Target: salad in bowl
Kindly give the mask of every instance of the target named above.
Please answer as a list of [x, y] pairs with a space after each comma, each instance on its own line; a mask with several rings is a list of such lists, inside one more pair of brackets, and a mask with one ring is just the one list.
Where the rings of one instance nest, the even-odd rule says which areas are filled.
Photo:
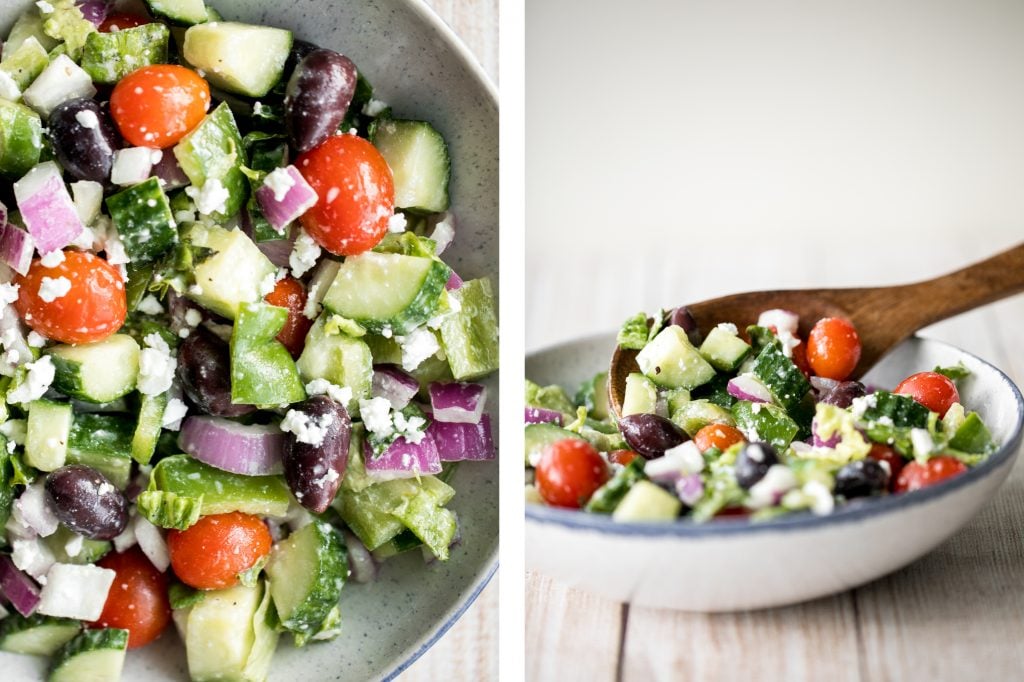
[[497, 370], [497, 326], [493, 289], [487, 277], [463, 280], [444, 258], [457, 233], [448, 189], [453, 164], [445, 137], [428, 121], [401, 118], [375, 96], [369, 79], [347, 55], [300, 40], [283, 27], [228, 21], [201, 0], [151, 0], [127, 13], [103, 1], [54, 0], [31, 5], [9, 31], [0, 60], [0, 599], [0, 651], [48, 657], [51, 680], [118, 679], [128, 654], [177, 628], [191, 679], [265, 680], [282, 634], [300, 648], [341, 636], [346, 595], [375, 578], [383, 563], [414, 551], [427, 563], [448, 561], [460, 540], [459, 518], [450, 507], [458, 464], [495, 458], [485, 379]]

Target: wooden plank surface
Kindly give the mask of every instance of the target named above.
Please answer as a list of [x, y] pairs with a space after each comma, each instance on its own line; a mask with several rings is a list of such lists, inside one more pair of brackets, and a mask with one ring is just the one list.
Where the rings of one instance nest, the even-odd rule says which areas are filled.
[[[402, 682], [466, 681], [495, 680], [498, 676], [498, 578], [496, 575], [475, 602], [445, 636], [399, 677]], [[426, 0], [428, 4], [449, 24], [477, 57], [491, 78], [496, 82], [498, 77], [498, 0]]]

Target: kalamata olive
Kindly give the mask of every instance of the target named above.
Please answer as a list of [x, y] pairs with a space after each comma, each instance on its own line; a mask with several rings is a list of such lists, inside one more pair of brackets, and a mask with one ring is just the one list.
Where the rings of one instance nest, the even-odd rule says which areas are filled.
[[737, 457], [734, 467], [735, 475], [738, 484], [745, 489], [749, 489], [763, 478], [772, 465], [779, 463], [779, 458], [773, 447], [767, 443], [759, 442], [753, 442], [746, 445]]
[[336, 132], [346, 113], [354, 95], [357, 83], [357, 69], [352, 61], [340, 54], [326, 49], [316, 49], [304, 57], [296, 68], [287, 85], [285, 104], [285, 122], [291, 144], [299, 154], [311, 150]]
[[702, 335], [694, 318], [689, 310], [687, 306], [681, 306], [672, 310], [669, 315], [668, 324], [681, 327], [687, 334], [689, 341], [695, 346], [700, 346], [703, 340]]
[[231, 401], [230, 356], [228, 344], [204, 327], [196, 327], [180, 345], [178, 353], [177, 376], [187, 397], [202, 411], [215, 416], [228, 417], [236, 417], [253, 412], [256, 408], [250, 405], [233, 404]]
[[307, 41], [299, 39], [295, 39], [286, 61], [284, 73], [290, 75], [302, 60], [310, 53], [320, 48], [316, 45]]
[[60, 164], [70, 175], [79, 180], [87, 180], [107, 184], [109, 180], [115, 151], [120, 147], [121, 140], [109, 115], [96, 101], [86, 98], [68, 100], [56, 107], [50, 115], [48, 124], [54, 152]]
[[[342, 404], [326, 396], [318, 395], [310, 398], [293, 408], [304, 423], [305, 429], [296, 428], [286, 433], [283, 454], [283, 466], [285, 479], [296, 500], [305, 508], [314, 513], [323, 513], [333, 500], [346, 470], [352, 428], [350, 418], [346, 409]], [[290, 412], [285, 421], [294, 421]]]
[[122, 493], [101, 473], [90, 467], [82, 465], [68, 465], [49, 473], [45, 482], [45, 489], [53, 501], [58, 519], [70, 529], [90, 539], [109, 540], [120, 534], [126, 527], [128, 520], [128, 502]]
[[866, 389], [864, 385], [856, 381], [841, 381], [831, 388], [821, 394], [818, 400], [820, 402], [836, 406], [845, 409], [850, 407], [854, 399], [866, 395]]
[[887, 490], [890, 478], [890, 474], [881, 463], [873, 459], [868, 458], [851, 462], [843, 466], [836, 474], [834, 491], [836, 495], [841, 495], [848, 499], [867, 496]]
[[682, 443], [686, 440], [686, 436], [681, 429], [668, 419], [655, 414], [635, 414], [620, 418], [618, 425], [621, 433], [631, 448], [646, 459], [651, 459], [662, 456], [665, 451]]

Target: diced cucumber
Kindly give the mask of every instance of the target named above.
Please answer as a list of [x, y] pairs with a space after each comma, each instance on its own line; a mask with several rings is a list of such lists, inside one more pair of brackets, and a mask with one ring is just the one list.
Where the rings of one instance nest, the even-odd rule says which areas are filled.
[[137, 508], [141, 515], [158, 527], [185, 530], [197, 522], [202, 510], [202, 497], [189, 497], [166, 491], [154, 490], [148, 490], [140, 493], [136, 500]]
[[646, 480], [640, 480], [633, 485], [619, 503], [612, 515], [614, 521], [621, 522], [671, 521], [677, 518], [682, 507], [681, 500], [657, 485]]
[[671, 419], [692, 438], [703, 427], [713, 423], [730, 425], [734, 425], [734, 419], [730, 411], [707, 400], [700, 399], [682, 403], [675, 411], [671, 412]]
[[262, 303], [240, 305], [230, 342], [231, 386], [231, 403], [270, 406], [275, 406], [300, 402], [306, 398], [304, 387], [290, 353], [276, 338], [289, 317], [287, 309]]
[[357, 492], [346, 489], [336, 498], [334, 505], [347, 525], [371, 551], [377, 548], [407, 528], [423, 541], [440, 560], [447, 560], [448, 546], [455, 532], [455, 520], [451, 512], [443, 507], [454, 494], [454, 489], [433, 476], [422, 476], [418, 479], [399, 479], [371, 485]]
[[877, 391], [862, 399], [868, 407], [863, 413], [863, 420], [871, 422], [876, 422], [883, 418], [889, 418], [895, 427], [925, 428], [929, 418], [929, 409], [925, 407], [909, 396], [891, 393], [887, 391]]
[[290, 31], [274, 27], [217, 21], [193, 26], [186, 32], [183, 50], [185, 60], [194, 67], [203, 71], [211, 84], [226, 91], [252, 97], [261, 97], [267, 94], [282, 78], [286, 61], [291, 50], [293, 39]]
[[39, 115], [24, 105], [14, 103], [0, 98], [0, 174], [10, 179], [19, 179], [39, 163], [43, 145], [42, 124]]
[[132, 337], [125, 334], [115, 334], [101, 341], [78, 345], [57, 345], [45, 351], [53, 360], [55, 368], [53, 388], [71, 397], [94, 403], [107, 403], [126, 395], [135, 389], [139, 368], [140, 347]]
[[201, 515], [207, 515], [240, 511], [245, 513], [277, 517], [284, 517], [287, 513], [290, 497], [289, 491], [281, 476], [248, 476], [230, 473], [207, 465], [186, 455], [176, 455], [159, 460], [151, 475], [149, 490], [173, 492], [177, 495], [201, 500]]
[[799, 432], [799, 425], [779, 406], [765, 403], [753, 403], [741, 400], [736, 403], [732, 409], [736, 427], [751, 441], [767, 442], [781, 452], [786, 449]]
[[322, 306], [322, 301], [335, 278], [342, 262], [323, 257], [314, 270], [309, 282], [307, 290], [307, 309], [312, 309], [318, 314]]
[[393, 538], [376, 549], [372, 553], [374, 559], [378, 561], [382, 561], [411, 550], [423, 547], [423, 543], [415, 534], [408, 530], [404, 530]]
[[[7, 451], [8, 439], [0, 434], [0, 528], [4, 527], [10, 517], [13, 506], [15, 492], [13, 454]], [[0, 547], [6, 546], [8, 540], [5, 533], [0, 533]]]
[[242, 585], [222, 590], [206, 591], [203, 599], [186, 610], [176, 612], [176, 618], [181, 613], [186, 624], [183, 632], [190, 678], [195, 682], [219, 681], [242, 682], [265, 682], [273, 652], [277, 645], [278, 635], [272, 624], [270, 591], [261, 582], [253, 586]]
[[372, 382], [374, 357], [366, 343], [362, 339], [351, 337], [345, 334], [326, 334], [324, 327], [324, 319], [320, 318], [313, 326], [307, 336], [303, 351], [297, 362], [296, 366], [303, 381], [308, 382], [314, 379], [325, 379], [339, 386], [346, 386], [352, 388], [353, 396], [347, 408], [351, 415], [358, 415], [358, 399], [370, 397]]
[[263, 281], [277, 272], [275, 266], [241, 230], [229, 231], [219, 227], [195, 223], [189, 227], [184, 238], [189, 240], [193, 246], [212, 250], [214, 253], [194, 266], [195, 286], [187, 289], [186, 296], [202, 306], [224, 317], [235, 319], [240, 304], [261, 301], [260, 286]]
[[128, 417], [119, 415], [101, 414], [80, 414], [75, 416], [71, 429], [67, 453], [67, 463], [90, 466], [106, 476], [114, 486], [122, 490], [127, 487], [130, 480], [132, 464], [131, 453], [131, 441], [134, 430], [134, 422]]
[[668, 388], [680, 388], [693, 389], [710, 381], [715, 375], [715, 370], [700, 354], [690, 342], [685, 331], [680, 327], [674, 325], [665, 328], [637, 354], [636, 360], [641, 372], [660, 386]]
[[25, 446], [25, 460], [27, 464], [43, 471], [52, 471], [65, 465], [73, 418], [72, 406], [66, 403], [59, 403], [41, 399], [28, 404], [27, 432]]
[[752, 367], [752, 373], [768, 388], [776, 402], [787, 410], [791, 410], [802, 402], [803, 398], [810, 390], [810, 384], [802, 372], [789, 357], [784, 354], [779, 343], [775, 342], [765, 346], [757, 356]]
[[289, 630], [309, 636], [315, 634], [328, 615], [337, 605], [348, 571], [345, 549], [338, 535], [329, 524], [317, 521], [296, 531], [275, 546], [265, 569], [269, 580], [269, 588], [282, 625]]
[[154, 22], [140, 26], [107, 33], [92, 33], [87, 38], [81, 62], [81, 66], [94, 82], [110, 85], [115, 84], [130, 73], [145, 66], [167, 63], [168, 59], [168, 48], [170, 33], [166, 25], [158, 22]]
[[665, 396], [668, 414], [673, 415], [685, 404], [691, 401], [691, 394], [687, 389], [678, 388], [674, 389], [669, 389], [665, 392]]
[[81, 625], [77, 620], [47, 616], [37, 613], [27, 617], [15, 612], [0, 621], [0, 650], [16, 653], [45, 656], [52, 655], [81, 631]]
[[49, 64], [49, 57], [46, 51], [34, 37], [30, 37], [17, 49], [0, 61], [0, 70], [15, 83], [20, 91], [24, 91]]
[[23, 43], [33, 37], [47, 53], [56, 47], [58, 42], [46, 34], [43, 28], [43, 19], [37, 8], [32, 7], [28, 10], [21, 14], [11, 29], [3, 46], [3, 57], [7, 58], [17, 52]]
[[355, 321], [371, 331], [380, 333], [389, 330], [395, 335], [403, 335], [425, 322], [436, 313], [442, 293], [450, 275], [450, 269], [438, 260], [372, 251], [347, 258], [341, 266], [323, 301], [324, 307], [331, 312]]
[[576, 404], [581, 405], [587, 408], [589, 417], [601, 420], [610, 418], [608, 399], [607, 372], [601, 372], [582, 384], [575, 398]]
[[449, 297], [458, 301], [460, 309], [443, 317], [440, 325], [441, 345], [446, 355], [454, 378], [460, 381], [478, 379], [498, 369], [499, 361], [499, 350], [497, 313], [490, 280], [486, 278], [466, 280], [459, 289], [449, 293]]
[[164, 254], [177, 243], [178, 233], [168, 200], [157, 177], [152, 177], [141, 183], [137, 184], [107, 198], [106, 205], [129, 258], [135, 264], [151, 262]]
[[701, 355], [716, 369], [729, 372], [735, 370], [749, 354], [751, 347], [736, 334], [729, 331], [721, 326], [716, 326], [708, 334], [700, 348]]
[[227, 104], [223, 103], [206, 116], [200, 125], [182, 139], [174, 148], [174, 153], [182, 170], [196, 188], [202, 188], [207, 182], [218, 181], [229, 194], [222, 207], [212, 214], [216, 220], [225, 221], [237, 214], [244, 204], [247, 196], [248, 181], [242, 170], [244, 159], [242, 139], [233, 115]]
[[148, 464], [154, 453], [161, 433], [163, 417], [169, 400], [166, 392], [154, 396], [142, 394], [138, 420], [131, 440], [131, 457], [140, 464]]
[[658, 399], [658, 392], [657, 387], [652, 380], [639, 373], [630, 373], [626, 379], [621, 413], [623, 417], [631, 415], [656, 412]]
[[59, 48], [72, 59], [77, 62], [80, 58], [86, 41], [90, 34], [97, 32], [97, 28], [93, 23], [86, 19], [74, 0], [52, 0], [51, 5], [53, 10], [45, 14], [43, 18], [43, 29], [47, 35], [64, 43]]
[[[95, 563], [112, 549], [112, 543], [108, 541], [83, 538], [79, 540], [79, 536], [65, 526], [61, 524], [54, 533], [46, 537], [43, 541], [51, 552], [58, 563], [83, 565]], [[74, 556], [68, 553], [68, 543], [78, 544], [80, 541], [81, 545]]]
[[128, 631], [123, 629], [85, 629], [63, 646], [54, 657], [48, 682], [111, 682], [120, 680], [125, 659], [128, 641]]
[[585, 508], [588, 512], [609, 514], [613, 512], [636, 483], [648, 479], [644, 471], [644, 459], [637, 457], [625, 467], [619, 471], [606, 483], [595, 492], [587, 503]]
[[449, 203], [448, 187], [450, 174], [450, 159], [444, 137], [430, 124], [423, 121], [388, 119], [378, 119], [372, 126], [370, 139], [387, 162], [394, 176], [395, 206], [401, 209], [429, 213], [439, 213], [447, 210]]
[[585, 440], [584, 438], [573, 432], [551, 423], [538, 423], [525, 426], [525, 461], [528, 466], [534, 466], [546, 447], [556, 442], [569, 439], [578, 440]]
[[153, 15], [164, 18], [173, 23], [190, 25], [202, 23], [208, 21], [208, 10], [203, 0], [145, 0], [146, 4]]
[[991, 434], [987, 427], [981, 419], [977, 412], [970, 412], [951, 438], [949, 442], [950, 447], [970, 454], [983, 454], [989, 452], [992, 448], [993, 442]]

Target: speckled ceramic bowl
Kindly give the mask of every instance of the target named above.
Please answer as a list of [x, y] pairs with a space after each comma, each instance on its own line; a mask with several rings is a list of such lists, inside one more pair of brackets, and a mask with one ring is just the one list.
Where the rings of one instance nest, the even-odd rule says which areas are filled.
[[[209, 0], [228, 19], [290, 28], [298, 37], [348, 54], [376, 88], [375, 96], [393, 106], [396, 115], [430, 120], [445, 135], [452, 157], [452, 210], [456, 219], [457, 239], [445, 258], [463, 278], [487, 276], [498, 286], [498, 111], [496, 91], [471, 53], [425, 4], [416, 0], [285, 0]], [[417, 551], [387, 563], [377, 584], [347, 586], [342, 601], [343, 635], [333, 642], [296, 649], [283, 637], [272, 666], [271, 679], [305, 681], [390, 679], [406, 668], [444, 633], [476, 597], [496, 569], [498, 542], [498, 470], [496, 462], [464, 464], [456, 473], [453, 484], [458, 493], [450, 505], [459, 515], [464, 540], [448, 563], [427, 568]], [[169, 632], [157, 643], [128, 656], [124, 680], [188, 680], [184, 651], [176, 635]], [[44, 660], [0, 652], [0, 680], [43, 680]], [[31, 0], [0, 1], [0, 34], [4, 35]], [[488, 411], [497, 415], [497, 379], [490, 379]]]
[[[791, 604], [856, 587], [914, 561], [955, 533], [991, 499], [1008, 474], [1021, 447], [1024, 406], [1020, 391], [1003, 372], [975, 356], [938, 341], [914, 338], [898, 346], [865, 377], [868, 383], [891, 387], [913, 372], [963, 362], [973, 374], [960, 385], [963, 403], [979, 412], [1002, 447], [984, 463], [946, 483], [909, 494], [866, 500], [842, 507], [830, 516], [796, 514], [757, 524], [742, 519], [696, 524], [691, 522], [616, 524], [608, 516], [527, 505], [527, 566], [573, 585], [614, 599], [647, 606], [698, 611], [729, 611]], [[563, 344], [527, 358], [527, 376], [537, 382], [576, 386], [607, 363], [614, 345], [613, 333]]]

